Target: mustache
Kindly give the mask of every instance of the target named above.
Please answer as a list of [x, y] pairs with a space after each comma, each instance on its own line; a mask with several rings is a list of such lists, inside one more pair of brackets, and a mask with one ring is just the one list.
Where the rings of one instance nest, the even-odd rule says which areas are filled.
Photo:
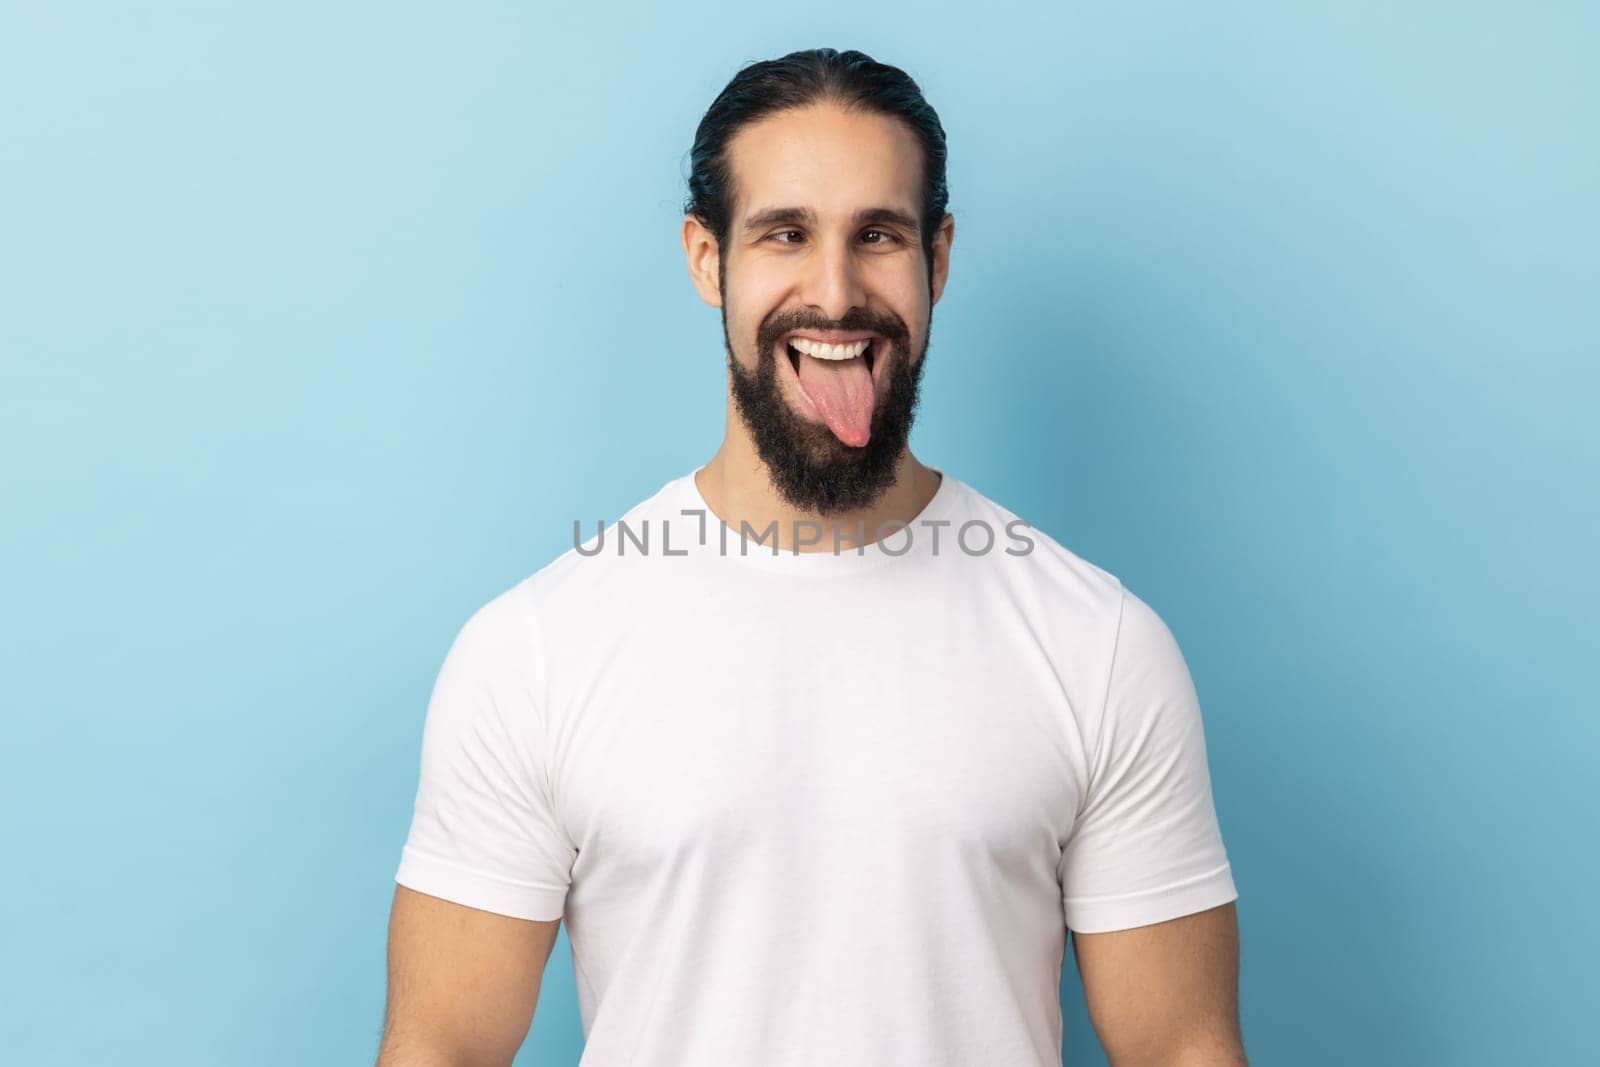
[[897, 346], [909, 344], [909, 329], [899, 317], [891, 313], [877, 314], [858, 308], [853, 308], [838, 320], [831, 320], [804, 309], [775, 314], [764, 321], [758, 333], [758, 349], [763, 355], [773, 348], [780, 337], [796, 330], [841, 331], [860, 331], [878, 334]]

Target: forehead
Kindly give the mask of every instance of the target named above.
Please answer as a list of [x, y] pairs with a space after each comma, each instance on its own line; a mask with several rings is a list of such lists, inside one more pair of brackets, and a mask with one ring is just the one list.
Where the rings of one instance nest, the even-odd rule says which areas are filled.
[[737, 222], [756, 212], [773, 208], [802, 207], [813, 209], [825, 222], [831, 215], [847, 219], [863, 208], [895, 208], [916, 216], [921, 198], [922, 162], [920, 145], [908, 126], [898, 119], [870, 112], [844, 110], [830, 103], [775, 113], [742, 128], [728, 143], [728, 160], [734, 195], [733, 220]]

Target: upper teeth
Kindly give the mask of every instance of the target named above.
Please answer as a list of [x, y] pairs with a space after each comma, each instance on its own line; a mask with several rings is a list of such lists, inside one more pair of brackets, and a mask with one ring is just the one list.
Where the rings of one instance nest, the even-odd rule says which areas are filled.
[[819, 358], [830, 360], [844, 360], [860, 357], [870, 344], [870, 339], [865, 339], [850, 343], [834, 344], [821, 343], [801, 338], [793, 338], [788, 342], [799, 352]]

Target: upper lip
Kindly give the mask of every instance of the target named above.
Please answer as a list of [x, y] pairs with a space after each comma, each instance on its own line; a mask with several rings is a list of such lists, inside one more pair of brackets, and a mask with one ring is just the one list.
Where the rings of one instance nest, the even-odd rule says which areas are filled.
[[879, 335], [866, 331], [827, 331], [803, 329], [790, 332], [784, 336], [784, 340], [804, 339], [827, 344], [839, 344], [876, 339]]

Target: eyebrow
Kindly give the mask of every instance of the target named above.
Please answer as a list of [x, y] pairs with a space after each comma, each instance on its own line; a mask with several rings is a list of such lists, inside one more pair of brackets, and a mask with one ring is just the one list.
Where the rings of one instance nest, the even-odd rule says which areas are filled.
[[[747, 233], [779, 225], [816, 225], [817, 217], [811, 209], [799, 207], [784, 207], [761, 210], [745, 221], [744, 228]], [[915, 233], [919, 232], [919, 220], [907, 213], [890, 207], [877, 207], [860, 210], [855, 217], [855, 226], [878, 225], [897, 226]]]

